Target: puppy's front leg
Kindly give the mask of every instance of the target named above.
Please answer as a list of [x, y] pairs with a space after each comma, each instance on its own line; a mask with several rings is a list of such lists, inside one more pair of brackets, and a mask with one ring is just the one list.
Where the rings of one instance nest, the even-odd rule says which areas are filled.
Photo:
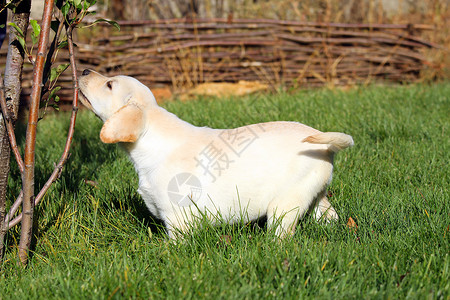
[[192, 225], [192, 221], [188, 221], [190, 220], [186, 214], [182, 215], [184, 216], [184, 218], [179, 216], [182, 214], [174, 214], [176, 215], [171, 217], [173, 218], [165, 218], [164, 222], [169, 239], [174, 240], [181, 240], [183, 239], [183, 235], [190, 231]]

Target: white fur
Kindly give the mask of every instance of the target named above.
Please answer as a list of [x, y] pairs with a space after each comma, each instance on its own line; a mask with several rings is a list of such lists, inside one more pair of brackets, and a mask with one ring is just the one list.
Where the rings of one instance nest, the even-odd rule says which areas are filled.
[[[250, 125], [235, 129], [215, 129], [193, 126], [157, 105], [151, 91], [135, 79], [124, 76], [108, 78], [94, 72], [81, 76], [80, 83], [83, 103], [96, 113], [105, 123], [102, 129], [101, 138], [106, 143], [122, 142], [132, 161], [139, 176], [139, 191], [151, 213], [165, 222], [170, 237], [174, 237], [174, 229], [183, 230], [197, 215], [204, 214], [213, 219], [218, 213], [230, 223], [242, 219], [253, 220], [266, 215], [270, 226], [276, 226], [276, 233], [280, 236], [293, 233], [297, 222], [309, 209], [313, 209], [315, 218], [338, 219], [337, 214], [326, 198], [327, 188], [332, 178], [333, 156], [336, 151], [354, 145], [351, 137], [341, 133], [324, 133], [297, 122], [273, 122]], [[188, 188], [179, 191], [185, 201], [179, 206], [170, 192], [177, 180], [184, 177], [178, 174], [186, 174], [189, 179], [196, 179], [200, 182], [201, 194]]]

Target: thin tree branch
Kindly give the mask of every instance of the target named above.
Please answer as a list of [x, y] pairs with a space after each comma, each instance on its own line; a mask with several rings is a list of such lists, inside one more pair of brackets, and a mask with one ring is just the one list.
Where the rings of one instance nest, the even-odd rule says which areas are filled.
[[[72, 111], [68, 133], [64, 150], [60, 159], [53, 172], [36, 197], [34, 201], [34, 205], [38, 205], [41, 200], [53, 182], [57, 180], [61, 174], [63, 167], [67, 160], [69, 156], [69, 152], [72, 141], [75, 128], [76, 121], [76, 117], [78, 109], [79, 88], [78, 83], [76, 62], [74, 54], [74, 46], [72, 38], [72, 33], [73, 29], [76, 24], [73, 24], [68, 27], [67, 32], [68, 43], [70, 64], [71, 64], [73, 84], [73, 96]], [[22, 219], [22, 214], [20, 214], [10, 222], [7, 220], [9, 228], [10, 228], [18, 224]], [[14, 207], [19, 200], [21, 196], [20, 194], [18, 199], [11, 210], [12, 212]], [[12, 214], [8, 214], [7, 218], [12, 216], [15, 212], [15, 210]]]
[[5, 218], [4, 223], [9, 225], [6, 225], [8, 230], [16, 225], [20, 222], [22, 218], [22, 214], [21, 214], [15, 218], [10, 222], [11, 219], [14, 215], [18, 209], [21, 205], [23, 200], [23, 191], [21, 191], [18, 197], [14, 203], [10, 208], [10, 209]]
[[44, 4], [44, 11], [42, 20], [41, 31], [38, 47], [38, 51], [35, 63], [33, 75], [33, 87], [31, 95], [31, 99], [29, 117], [27, 128], [24, 161], [25, 167], [23, 175], [23, 189], [24, 199], [22, 205], [22, 222], [20, 239], [18, 253], [20, 261], [25, 266], [28, 260], [28, 251], [31, 243], [33, 224], [34, 202], [34, 178], [35, 156], [36, 132], [38, 119], [39, 105], [41, 96], [42, 86], [43, 70], [45, 62], [45, 53], [47, 49], [53, 8], [54, 4], [54, 0], [46, 0]]

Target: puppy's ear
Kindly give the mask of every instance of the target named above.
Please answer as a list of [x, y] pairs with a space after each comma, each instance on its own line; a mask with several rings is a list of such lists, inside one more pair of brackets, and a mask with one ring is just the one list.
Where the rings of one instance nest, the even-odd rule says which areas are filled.
[[142, 109], [135, 104], [131, 103], [123, 107], [111, 116], [104, 124], [101, 130], [100, 134], [100, 138], [102, 142], [106, 143], [129, 142], [135, 142], [139, 137], [143, 129], [144, 125], [144, 115]]

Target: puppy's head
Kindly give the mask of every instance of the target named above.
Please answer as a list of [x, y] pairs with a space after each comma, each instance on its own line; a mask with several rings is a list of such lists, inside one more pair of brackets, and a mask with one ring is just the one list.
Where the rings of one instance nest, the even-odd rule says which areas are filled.
[[131, 77], [123, 76], [106, 77], [96, 72], [89, 70], [84, 70], [79, 80], [79, 84], [81, 92], [81, 102], [103, 120], [104, 124], [100, 134], [101, 140], [105, 143], [130, 142], [136, 142], [144, 130], [145, 122], [144, 123], [145, 112], [149, 107], [157, 105], [154, 96], [148, 88], [137, 80]]

